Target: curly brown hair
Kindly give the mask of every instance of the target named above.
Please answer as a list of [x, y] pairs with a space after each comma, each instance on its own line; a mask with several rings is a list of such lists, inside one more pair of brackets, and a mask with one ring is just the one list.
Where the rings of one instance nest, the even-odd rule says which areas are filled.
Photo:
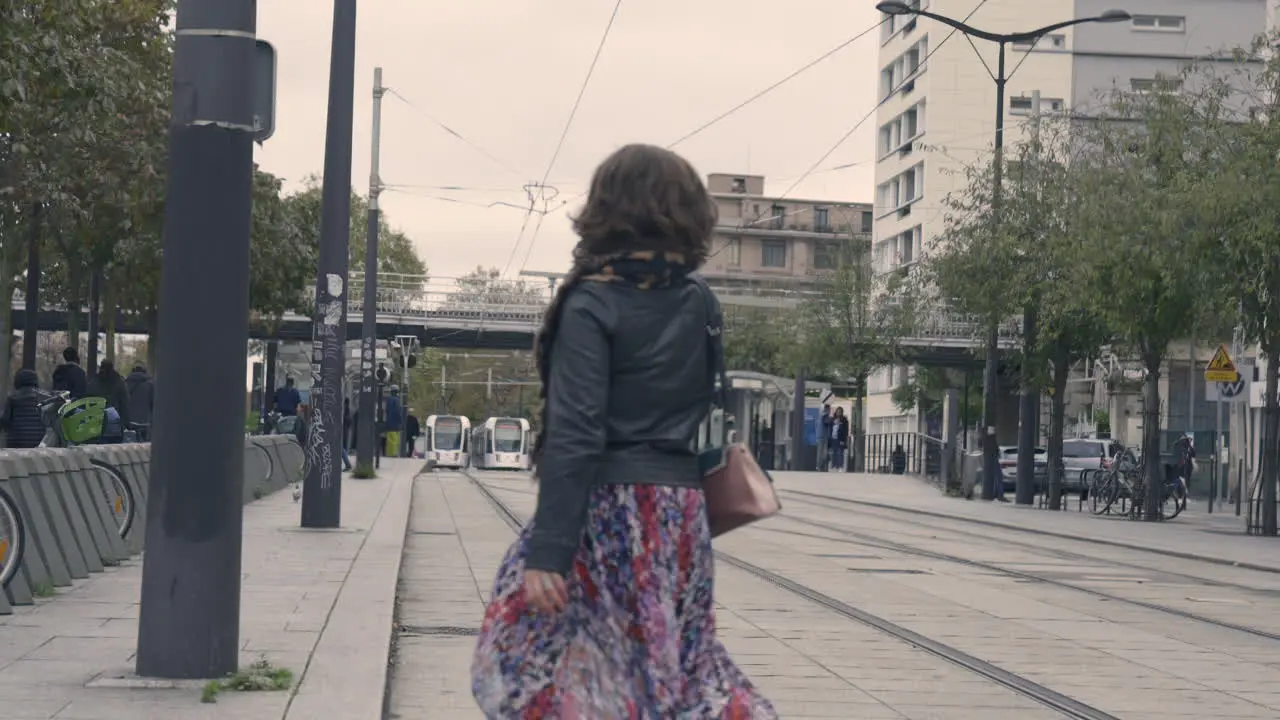
[[618, 149], [599, 165], [593, 176], [586, 205], [573, 220], [574, 229], [581, 239], [580, 250], [592, 256], [605, 256], [627, 251], [648, 250], [682, 253], [687, 264], [697, 268], [706, 260], [718, 215], [717, 208], [698, 173], [688, 161], [671, 151], [647, 144], [631, 144]]

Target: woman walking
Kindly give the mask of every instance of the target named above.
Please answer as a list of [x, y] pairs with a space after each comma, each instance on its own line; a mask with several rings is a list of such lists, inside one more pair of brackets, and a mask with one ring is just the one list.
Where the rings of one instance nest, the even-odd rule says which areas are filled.
[[535, 454], [539, 487], [536, 515], [504, 557], [483, 622], [472, 668], [473, 694], [490, 720], [557, 718], [564, 720], [771, 719], [778, 715], [733, 662], [716, 637], [713, 610], [713, 557], [694, 439], [709, 410], [714, 388], [707, 350], [707, 291], [688, 277], [705, 261], [717, 216], [715, 207], [696, 171], [680, 156], [653, 146], [629, 145], [615, 152], [595, 171], [585, 209], [573, 222], [579, 238], [572, 269], [548, 311], [536, 350], [545, 403]]

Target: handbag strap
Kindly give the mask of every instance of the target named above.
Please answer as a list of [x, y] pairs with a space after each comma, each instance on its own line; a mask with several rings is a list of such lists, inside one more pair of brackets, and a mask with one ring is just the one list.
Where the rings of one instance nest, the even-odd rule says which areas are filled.
[[[706, 325], [708, 358], [708, 376], [712, 383], [713, 389], [714, 405], [727, 413], [727, 393], [729, 386], [726, 369], [723, 342], [723, 312], [713, 292], [701, 274], [694, 273], [688, 277], [699, 289], [703, 297], [706, 308], [707, 321]], [[721, 447], [727, 446], [728, 434], [727, 416], [721, 422]]]

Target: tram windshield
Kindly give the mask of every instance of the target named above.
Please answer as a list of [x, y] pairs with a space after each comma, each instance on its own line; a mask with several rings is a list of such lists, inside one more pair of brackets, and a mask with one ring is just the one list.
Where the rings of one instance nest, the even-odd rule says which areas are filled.
[[459, 418], [453, 417], [436, 418], [434, 434], [434, 449], [444, 451], [456, 451], [462, 449], [462, 424]]
[[517, 453], [522, 452], [523, 430], [519, 421], [500, 420], [495, 423], [494, 442], [494, 451], [500, 453]]

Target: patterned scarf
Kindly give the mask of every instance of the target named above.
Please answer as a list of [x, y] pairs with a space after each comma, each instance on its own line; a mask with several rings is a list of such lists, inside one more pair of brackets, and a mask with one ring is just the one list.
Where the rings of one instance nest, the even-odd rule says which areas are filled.
[[546, 313], [542, 326], [535, 339], [534, 350], [541, 386], [540, 428], [533, 452], [535, 463], [541, 455], [548, 431], [546, 402], [552, 358], [551, 349], [559, 327], [561, 309], [567, 296], [583, 282], [602, 282], [619, 283], [643, 290], [669, 288], [682, 282], [695, 268], [688, 263], [683, 254], [673, 252], [635, 251], [605, 256], [588, 255], [580, 246], [575, 250], [573, 267], [563, 281]]

